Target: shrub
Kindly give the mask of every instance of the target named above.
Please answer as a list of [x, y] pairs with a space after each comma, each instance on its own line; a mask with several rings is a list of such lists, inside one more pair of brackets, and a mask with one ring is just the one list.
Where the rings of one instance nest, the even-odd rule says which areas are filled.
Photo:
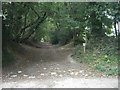
[[103, 72], [108, 75], [116, 75], [118, 74], [118, 70], [117, 66], [118, 62], [117, 44], [115, 38], [113, 42], [113, 39], [103, 39], [105, 40], [97, 41], [98, 40], [94, 41], [95, 40], [89, 41], [91, 42], [87, 45], [86, 49], [86, 53], [84, 55], [83, 50], [83, 46], [79, 45], [75, 48], [74, 53], [74, 58], [81, 62], [87, 63], [93, 68], [99, 71]]
[[51, 43], [54, 44], [58, 44], [58, 43], [62, 45], [64, 45], [68, 43], [72, 38], [71, 34], [69, 30], [58, 30], [60, 31], [55, 30], [57, 31], [52, 31], [50, 34]]

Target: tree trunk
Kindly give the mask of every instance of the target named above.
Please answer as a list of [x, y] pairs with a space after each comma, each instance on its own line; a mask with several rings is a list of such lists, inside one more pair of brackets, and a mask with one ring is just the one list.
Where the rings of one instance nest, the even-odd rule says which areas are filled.
[[45, 12], [41, 20], [39, 17], [38, 20], [35, 24], [34, 26], [30, 27], [30, 30], [28, 31], [30, 31], [26, 37], [22, 39], [21, 38], [21, 42], [23, 42], [30, 38], [32, 34], [34, 34], [35, 31], [39, 26], [47, 17], [47, 16], [46, 12]]
[[118, 22], [118, 32], [120, 35], [120, 22]]
[[116, 37], [118, 36], [116, 25], [116, 16], [115, 14], [114, 21], [114, 25]]

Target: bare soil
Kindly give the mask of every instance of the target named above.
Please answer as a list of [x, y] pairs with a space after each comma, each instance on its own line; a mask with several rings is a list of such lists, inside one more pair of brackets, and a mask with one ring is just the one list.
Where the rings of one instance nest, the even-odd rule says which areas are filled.
[[[52, 45], [48, 43], [44, 43], [39, 47], [41, 48], [37, 48], [30, 46], [21, 44], [21, 46], [23, 49], [23, 55], [21, 52], [21, 54], [17, 56], [16, 61], [14, 64], [7, 67], [4, 67], [3, 70], [2, 74], [3, 87], [7, 88], [14, 87], [38, 87], [42, 88], [59, 87], [68, 87], [66, 88], [73, 87], [90, 87], [90, 80], [101, 83], [101, 79], [106, 78], [107, 78], [106, 81], [107, 82], [111, 80], [114, 82], [108, 85], [106, 86], [110, 87], [111, 85], [112, 84], [112, 87], [117, 87], [117, 78], [113, 78], [105, 76], [103, 73], [98, 72], [95, 70], [90, 68], [87, 64], [83, 63], [80, 63], [72, 59], [74, 58], [71, 57], [73, 49], [74, 48], [68, 47], [57, 47]], [[98, 86], [92, 84], [91, 86], [93, 87]], [[103, 87], [107, 85], [103, 84]], [[98, 81], [95, 79], [98, 78]], [[99, 86], [97, 87], [100, 87], [100, 83]], [[76, 85], [75, 83], [76, 81]], [[81, 82], [81, 86], [80, 84]], [[86, 82], [86, 86], [85, 84]], [[22, 53], [22, 50], [21, 51]]]

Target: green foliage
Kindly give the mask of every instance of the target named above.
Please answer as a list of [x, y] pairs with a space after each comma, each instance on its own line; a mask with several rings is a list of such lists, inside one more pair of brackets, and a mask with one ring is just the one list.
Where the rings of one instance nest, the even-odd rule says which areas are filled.
[[112, 74], [117, 75], [118, 73], [118, 71], [117, 62], [118, 64], [117, 60], [118, 60], [116, 55], [107, 55], [109, 56], [105, 55], [101, 55], [98, 60], [97, 58], [97, 61], [94, 61], [94, 67], [99, 70], [103, 72], [105, 72], [105, 74], [110, 75], [114, 75]]
[[104, 42], [102, 39], [102, 42], [96, 41], [95, 40], [93, 41], [94, 40], [90, 41], [95, 43], [90, 43], [89, 46], [86, 47], [86, 52], [84, 55], [83, 50], [83, 46], [80, 46], [80, 45], [76, 47], [76, 49], [74, 51], [74, 58], [75, 58], [79, 61], [81, 62], [88, 63], [90, 67], [91, 66], [93, 68], [99, 70], [97, 71], [101, 71], [107, 75], [117, 75], [118, 73], [118, 66], [117, 68], [118, 64], [117, 66], [118, 62], [118, 58], [117, 47], [116, 48], [117, 44], [116, 45], [115, 40], [113, 43], [113, 39], [108, 39], [110, 40], [104, 39]]
[[59, 43], [63, 45], [68, 43], [71, 39], [72, 38], [70, 34], [69, 30], [60, 30], [58, 33], [58, 37]]
[[[5, 36], [8, 34], [10, 35], [8, 35], [9, 37], [8, 38], [17, 42], [23, 42], [31, 37], [32, 36], [33, 38], [35, 34], [33, 33], [38, 33], [38, 31], [37, 31], [40, 24], [43, 23], [43, 22], [46, 18], [47, 13], [44, 9], [43, 11], [43, 7], [42, 7], [44, 4], [34, 3], [29, 3], [17, 2], [13, 2], [11, 3], [3, 3], [3, 14], [5, 15], [6, 19], [3, 19], [3, 31], [4, 29], [3, 34], [4, 32]], [[7, 37], [2, 37], [5, 38]], [[8, 32], [10, 33], [7, 33]]]
[[[66, 2], [58, 3], [53, 3], [55, 2], [49, 3], [29, 3], [19, 2], [15, 3], [13, 2], [11, 3], [3, 3], [3, 13], [6, 17], [5, 21], [4, 19], [3, 22], [3, 26], [4, 32], [5, 34], [4, 38], [6, 38], [5, 36], [9, 36], [8, 38], [10, 38], [15, 41], [18, 42], [23, 42], [28, 39], [30, 38], [34, 38], [38, 41], [42, 38], [47, 36], [48, 37], [49, 37], [48, 32], [50, 32], [51, 29], [60, 31], [58, 32], [58, 40], [60, 43], [63, 35], [63, 39], [65, 39], [66, 40], [61, 43], [66, 43], [70, 41], [72, 38], [71, 37], [76, 38], [75, 39], [75, 43], [79, 44], [80, 43], [84, 40], [78, 40], [83, 38], [82, 37], [84, 36], [80, 36], [87, 31], [86, 30], [90, 32], [91, 35], [95, 35], [97, 37], [103, 35], [105, 35], [105, 33], [110, 33], [113, 23], [113, 16], [114, 18], [115, 14], [118, 19], [119, 14], [117, 10], [119, 7], [118, 3], [100, 3], [96, 2], [80, 3], [64, 3]], [[71, 38], [67, 38], [65, 37], [67, 36]], [[116, 6], [114, 9], [113, 6]], [[79, 37], [76, 36], [79, 35]], [[109, 14], [109, 18], [108, 16]], [[77, 28], [77, 32], [76, 30]]]
[[61, 45], [67, 44], [71, 39], [72, 38], [71, 34], [69, 30], [58, 30], [60, 31], [55, 31], [51, 32], [51, 42], [54, 44], [58, 44], [59, 43]]
[[50, 42], [53, 44], [58, 44], [59, 43], [57, 33], [57, 31], [54, 31], [50, 32]]

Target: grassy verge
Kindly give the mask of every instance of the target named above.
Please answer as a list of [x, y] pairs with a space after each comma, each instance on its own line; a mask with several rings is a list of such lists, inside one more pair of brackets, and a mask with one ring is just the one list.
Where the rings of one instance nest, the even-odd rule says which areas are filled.
[[75, 48], [73, 56], [74, 56], [74, 58], [80, 62], [82, 62], [86, 63], [91, 67], [95, 69], [104, 73], [109, 76], [112, 75], [118, 75], [118, 58], [117, 47], [117, 43], [114, 42], [117, 40], [110, 39], [108, 40], [104, 40], [100, 41], [96, 40], [97, 41], [91, 40], [90, 42], [87, 46], [86, 49], [86, 53], [83, 53], [83, 46], [79, 45]]

